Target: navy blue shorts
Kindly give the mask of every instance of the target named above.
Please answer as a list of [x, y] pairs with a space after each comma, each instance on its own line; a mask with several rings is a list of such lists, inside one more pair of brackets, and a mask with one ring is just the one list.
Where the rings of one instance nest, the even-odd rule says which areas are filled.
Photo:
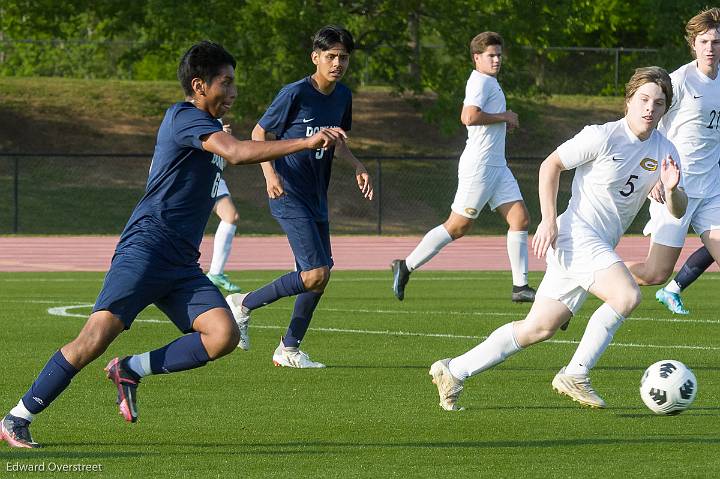
[[332, 268], [333, 264], [329, 228], [329, 223], [325, 221], [317, 221], [311, 218], [275, 218], [286, 234], [295, 258], [298, 271], [306, 271], [323, 267]]
[[145, 252], [138, 253], [133, 250], [133, 254], [119, 253], [113, 257], [110, 269], [106, 275], [102, 289], [96, 301], [93, 312], [106, 310], [117, 316], [125, 325], [125, 329], [129, 329], [136, 317], [144, 308], [153, 303], [184, 333], [191, 332], [194, 320], [201, 314], [215, 308], [228, 308], [226, 301], [220, 292], [203, 273], [198, 265], [182, 266], [171, 265]]

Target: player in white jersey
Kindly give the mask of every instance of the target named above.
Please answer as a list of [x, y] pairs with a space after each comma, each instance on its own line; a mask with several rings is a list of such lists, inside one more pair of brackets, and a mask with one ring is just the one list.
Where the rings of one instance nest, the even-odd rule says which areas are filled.
[[507, 110], [505, 96], [496, 78], [501, 66], [503, 41], [500, 35], [494, 32], [483, 32], [472, 40], [470, 47], [475, 68], [468, 79], [461, 117], [461, 122], [468, 127], [468, 139], [458, 167], [458, 187], [448, 220], [428, 232], [417, 246], [404, 260], [397, 259], [392, 262], [394, 295], [400, 300], [404, 300], [405, 288], [411, 273], [435, 256], [443, 247], [466, 234], [486, 204], [499, 213], [508, 223], [507, 246], [513, 278], [512, 301], [532, 302], [536, 293], [528, 284], [528, 250], [527, 246], [529, 215], [516, 180], [507, 166], [505, 155], [505, 142], [506, 130], [518, 127], [518, 116], [511, 110]]
[[[539, 190], [542, 218], [532, 242], [534, 253], [541, 258], [547, 251], [547, 271], [538, 289], [534, 304], [524, 320], [508, 323], [492, 332], [486, 340], [461, 356], [440, 360], [431, 365], [430, 374], [438, 388], [441, 408], [458, 411], [457, 400], [467, 378], [493, 367], [524, 348], [548, 339], [578, 311], [589, 292], [605, 302], [593, 314], [573, 358], [553, 379], [552, 387], [586, 406], [604, 407], [605, 403], [590, 385], [589, 374], [622, 322], [642, 300], [639, 288], [614, 249], [623, 233], [635, 217], [653, 186], [661, 180], [666, 197], [666, 206], [674, 217], [683, 217], [687, 199], [679, 185], [680, 169], [674, 160], [677, 156], [677, 150], [655, 127], [673, 99], [671, 81], [666, 71], [658, 67], [637, 69], [626, 86], [626, 113], [623, 119], [602, 125], [588, 126], [573, 138], [558, 147], [541, 165], [539, 175]], [[561, 171], [575, 168], [572, 195], [566, 211], [557, 218], [556, 202]]]
[[[218, 185], [214, 210], [220, 220], [214, 238], [211, 264], [207, 276], [214, 285], [231, 293], [238, 293], [242, 289], [236, 284], [223, 272], [230, 254], [239, 216], [225, 181], [222, 177]], [[232, 133], [229, 124], [223, 124], [222, 119], [217, 119], [222, 125], [225, 132]], [[226, 162], [219, 155], [215, 160]]]
[[[686, 214], [682, 219], [673, 218], [662, 205], [663, 199], [661, 194], [653, 194], [650, 207], [651, 219], [646, 226], [645, 233], [652, 235], [652, 242], [645, 262], [627, 264], [639, 285], [660, 284], [669, 278], [680, 254], [689, 225], [693, 227], [716, 262], [720, 259], [720, 154], [720, 78], [717, 73], [720, 60], [720, 8], [713, 8], [700, 12], [686, 24], [687, 39], [695, 60], [681, 67], [671, 74], [673, 84], [674, 98], [672, 106], [658, 127], [676, 146], [680, 154], [685, 188], [689, 201]], [[688, 314], [679, 295], [679, 285], [672, 280], [669, 285], [656, 293], [656, 298], [675, 313]]]

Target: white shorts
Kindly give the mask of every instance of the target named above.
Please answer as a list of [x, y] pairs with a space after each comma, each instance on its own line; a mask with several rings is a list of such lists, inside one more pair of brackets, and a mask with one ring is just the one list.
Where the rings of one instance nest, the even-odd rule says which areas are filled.
[[537, 294], [564, 303], [574, 316], [580, 309], [588, 295], [588, 291], [595, 280], [594, 276], [597, 271], [603, 270], [622, 260], [608, 243], [595, 237], [587, 237], [573, 241], [573, 250], [548, 248], [547, 256], [547, 267], [546, 272], [537, 290]]
[[461, 159], [458, 170], [458, 186], [451, 210], [457, 214], [475, 220], [484, 206], [488, 203], [493, 212], [498, 206], [508, 203], [523, 200], [517, 181], [507, 166], [478, 166], [472, 162], [465, 162]]
[[676, 248], [682, 248], [690, 225], [699, 236], [706, 231], [720, 229], [720, 194], [709, 198], [689, 198], [685, 215], [679, 219], [672, 216], [666, 206], [655, 201], [651, 200], [650, 209], [651, 218], [644, 228], [643, 233], [651, 236], [652, 242], [663, 245]]
[[221, 178], [219, 182], [216, 197], [216, 201], [226, 196], [230, 196], [230, 193], [226, 183], [224, 179]]

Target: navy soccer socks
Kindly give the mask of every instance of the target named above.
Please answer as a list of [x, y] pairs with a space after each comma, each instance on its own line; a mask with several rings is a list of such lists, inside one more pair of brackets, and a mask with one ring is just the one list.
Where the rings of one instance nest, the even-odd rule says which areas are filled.
[[22, 401], [27, 410], [34, 414], [36, 414], [42, 411], [65, 390], [79, 370], [69, 363], [59, 349], [50, 359], [42, 370], [33, 384], [23, 397]]
[[682, 290], [686, 288], [691, 284], [706, 270], [711, 266], [714, 260], [707, 248], [703, 246], [697, 250], [689, 257], [675, 277], [675, 281]]
[[164, 374], [197, 368], [205, 365], [210, 359], [208, 354], [202, 342], [200, 333], [195, 332], [181, 337], [170, 343], [160, 348], [150, 352], [150, 366], [153, 374]]
[[276, 279], [272, 282], [248, 294], [243, 302], [243, 306], [251, 310], [270, 304], [281, 298], [300, 294], [306, 291], [299, 271], [295, 271], [286, 274]]
[[322, 293], [310, 292], [304, 292], [297, 296], [295, 302], [294, 309], [289, 326], [283, 339], [283, 345], [286, 347], [298, 347], [305, 335], [311, 321], [314, 312], [322, 296]]

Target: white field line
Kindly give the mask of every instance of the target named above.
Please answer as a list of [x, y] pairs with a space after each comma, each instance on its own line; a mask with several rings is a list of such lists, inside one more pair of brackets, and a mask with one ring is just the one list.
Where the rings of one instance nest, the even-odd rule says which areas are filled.
[[[463, 335], [436, 333], [429, 333], [398, 331], [333, 328], [315, 327], [310, 330], [324, 332], [394, 336], [405, 336], [456, 339], [471, 339], [484, 340], [488, 336]], [[663, 345], [632, 343], [611, 343], [611, 346], [631, 348], [662, 349], [679, 349], [713, 351], [720, 351], [720, 347], [708, 346], [678, 345]], [[92, 307], [94, 304], [76, 304], [74, 305], [62, 306], [47, 309], [49, 314], [57, 316], [87, 318], [85, 314], [70, 313], [68, 310]], [[252, 327], [258, 329], [285, 330], [286, 326], [262, 325], [253, 324]], [[136, 322], [151, 323], [170, 323], [169, 319], [156, 319], [137, 319]], [[562, 344], [578, 344], [580, 341], [568, 340], [548, 340], [547, 343]], [[323, 309], [327, 311], [358, 311], [356, 310]], [[268, 308], [278, 310], [285, 309], [289, 310], [289, 308]]]
[[[324, 307], [321, 311], [348, 313], [379, 314], [416, 315], [434, 315], [476, 317], [514, 317], [522, 320], [519, 314], [507, 312], [483, 312], [437, 311], [427, 310], [423, 311], [401, 310], [363, 309], [351, 309], [329, 308]], [[642, 321], [695, 324], [720, 324], [720, 320], [700, 319], [661, 318], [649, 317], [631, 317], [625, 321]], [[52, 308], [48, 309], [48, 313], [52, 315], [79, 317], [87, 317], [87, 315], [77, 314], [55, 314], [56, 310], [86, 307], [91, 307], [95, 304], [82, 304], [78, 303], [69, 306], [57, 308]], [[0, 300], [0, 303], [12, 303], [56, 304], [64, 301], [28, 300]], [[263, 309], [272, 310], [282, 310], [289, 311], [293, 308], [285, 307], [271, 306]], [[581, 315], [575, 319], [584, 320], [590, 317], [589, 316]]]

